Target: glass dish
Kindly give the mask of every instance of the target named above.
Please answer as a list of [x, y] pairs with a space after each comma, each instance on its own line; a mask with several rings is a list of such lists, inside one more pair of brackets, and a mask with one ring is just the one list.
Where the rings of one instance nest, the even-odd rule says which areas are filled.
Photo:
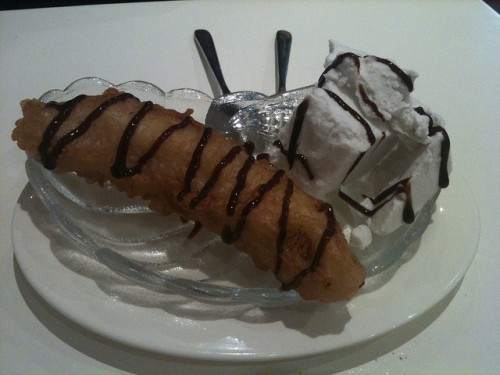
[[[246, 304], [263, 307], [274, 307], [288, 305], [301, 300], [295, 291], [279, 291], [279, 283], [272, 274], [258, 271], [246, 255], [223, 243], [219, 236], [202, 230], [193, 239], [187, 239], [193, 227], [193, 223], [184, 223], [174, 215], [167, 217], [151, 212], [141, 200], [129, 199], [110, 185], [98, 186], [89, 184], [72, 174], [53, 174], [31, 159], [27, 159], [26, 166], [29, 181], [37, 195], [48, 210], [52, 220], [65, 235], [75, 243], [75, 251], [80, 251], [103, 264], [113, 271], [147, 288], [166, 293], [171, 293], [211, 303]], [[76, 81], [63, 90], [51, 90], [40, 98], [43, 102], [68, 100], [80, 94], [92, 95], [101, 93], [106, 88], [113, 87], [133, 94], [142, 100], [148, 100], [183, 112], [188, 108], [192, 108], [196, 119], [202, 122], [213, 98], [201, 92], [191, 89], [179, 89], [165, 92], [156, 86], [147, 82], [135, 81], [114, 85], [103, 79], [92, 77]], [[218, 130], [241, 140], [253, 140], [261, 150], [271, 141], [278, 130], [289, 118], [309, 88], [305, 88], [257, 101], [239, 112], [230, 122], [230, 128]], [[370, 248], [357, 255], [367, 270], [368, 276], [372, 276], [384, 270], [398, 260], [407, 248], [421, 237], [431, 220], [436, 197], [422, 209], [413, 223], [399, 230], [395, 234], [374, 242]]]

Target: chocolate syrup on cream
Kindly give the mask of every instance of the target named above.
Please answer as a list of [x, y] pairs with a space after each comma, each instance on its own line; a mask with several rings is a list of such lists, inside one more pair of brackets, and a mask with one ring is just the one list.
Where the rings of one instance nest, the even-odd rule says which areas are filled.
[[413, 109], [419, 114], [428, 117], [429, 121], [428, 132], [429, 136], [433, 136], [438, 132], [442, 134], [443, 138], [441, 145], [441, 158], [439, 174], [439, 186], [442, 188], [446, 188], [449, 184], [448, 162], [449, 158], [450, 144], [450, 140], [448, 134], [444, 128], [440, 126], [435, 126], [432, 117], [428, 114], [425, 111], [422, 107], [417, 107]]
[[406, 223], [412, 223], [415, 218], [414, 211], [412, 206], [411, 189], [410, 179], [407, 178], [400, 181], [383, 191], [375, 198], [364, 196], [365, 198], [369, 198], [372, 203], [375, 207], [372, 209], [368, 209], [352, 198], [340, 190], [339, 191], [339, 196], [357, 210], [366, 216], [371, 217], [377, 213], [380, 209], [397, 195], [404, 192], [405, 198], [405, 202], [403, 210], [403, 221]]
[[366, 131], [366, 135], [370, 145], [374, 145], [376, 141], [375, 136], [368, 122], [364, 119], [362, 115], [357, 112], [356, 110], [351, 107], [344, 101], [335, 93], [327, 89], [323, 89], [342, 109], [346, 111], [362, 125]]
[[[403, 212], [403, 221], [407, 223], [413, 222], [415, 217], [412, 205], [411, 192], [411, 178], [407, 178], [386, 189], [375, 198], [371, 199], [376, 208], [369, 210], [339, 189], [339, 196], [352, 207], [366, 216], [372, 216], [398, 194], [405, 193], [405, 204]], [[337, 56], [323, 72], [318, 81], [317, 86], [322, 89], [343, 109], [351, 114], [365, 129], [368, 141], [372, 147], [377, 142], [370, 125], [363, 116], [341, 99], [339, 95], [330, 90], [323, 88], [326, 81], [325, 75], [331, 70], [335, 69], [347, 59], [352, 60], [359, 75], [361, 65], [360, 56], [350, 51]], [[297, 150], [300, 133], [308, 106], [308, 98], [306, 97], [304, 106], [299, 105], [293, 126], [288, 151], [284, 148], [280, 140], [276, 140], [274, 143], [286, 157], [291, 169], [293, 163], [293, 158], [298, 158], [306, 166], [307, 159], [305, 155], [299, 154]], [[441, 158], [439, 172], [439, 187], [444, 188], [449, 185], [449, 176], [447, 166], [449, 157], [450, 145], [449, 137], [445, 129], [440, 126], [434, 126], [432, 117], [425, 112], [422, 107], [416, 107], [416, 113], [429, 117], [429, 128], [428, 133], [431, 137], [440, 132], [444, 138], [441, 144]], [[412, 78], [390, 60], [374, 56], [367, 55], [363, 58], [369, 58], [386, 65], [398, 76], [411, 93], [414, 89]], [[361, 98], [382, 122], [385, 118], [376, 105], [369, 97], [363, 85], [358, 83], [358, 88]], [[366, 152], [362, 152], [354, 162], [343, 179], [342, 184], [364, 157]], [[306, 170], [310, 179], [313, 177], [308, 164]], [[386, 137], [384, 133], [381, 141]]]
[[[352, 52], [348, 52], [343, 54], [338, 55], [322, 73], [318, 81], [318, 86], [322, 87], [326, 81], [325, 75], [331, 70], [336, 69], [345, 59], [350, 58], [354, 63], [359, 74], [360, 68], [360, 56]], [[389, 67], [403, 82], [411, 93], [413, 90], [413, 82], [410, 76], [395, 64], [389, 60], [384, 58], [379, 57], [370, 55], [366, 55], [362, 58], [370, 58], [374, 59], [378, 62], [383, 64]]]

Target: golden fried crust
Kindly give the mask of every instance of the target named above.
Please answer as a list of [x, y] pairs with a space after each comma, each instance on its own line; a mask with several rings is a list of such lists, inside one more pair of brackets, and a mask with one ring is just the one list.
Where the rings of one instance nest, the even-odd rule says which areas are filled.
[[[238, 144], [214, 132], [210, 133], [201, 154], [199, 167], [190, 183], [186, 185], [186, 176], [189, 164], [206, 128], [188, 116], [191, 112], [181, 113], [156, 105], [145, 115], [132, 138], [127, 155], [127, 166], [134, 166], [163, 132], [185, 120], [189, 122], [187, 126], [174, 132], [159, 148], [138, 174], [124, 178], [112, 177], [111, 168], [115, 160], [120, 139], [132, 117], [142, 108], [143, 104], [134, 97], [114, 104], [108, 108], [94, 121], [85, 134], [66, 146], [58, 157], [55, 170], [61, 172], [72, 171], [90, 180], [99, 182], [110, 181], [130, 196], [140, 196], [148, 201], [152, 209], [165, 214], [174, 212], [186, 219], [197, 221], [210, 231], [220, 234], [228, 227], [234, 229], [242, 219], [247, 218], [235, 243], [238, 249], [249, 254], [259, 269], [274, 271], [279, 258], [280, 265], [276, 277], [285, 285], [311, 265], [327, 227], [327, 217], [324, 203], [306, 194], [296, 185], [290, 197], [286, 228], [281, 257], [277, 256], [277, 240], [283, 228], [279, 223], [288, 182], [286, 175], [281, 176], [275, 186], [264, 194], [259, 193], [259, 188], [275, 177], [276, 169], [265, 160], [256, 160], [248, 173], [245, 186], [241, 192], [233, 215], [228, 215], [227, 206], [243, 165], [248, 161], [249, 155], [243, 150], [220, 170], [220, 174], [205, 198], [194, 207], [189, 204], [204, 188], [223, 158]], [[324, 301], [346, 300], [355, 295], [365, 276], [363, 267], [349, 249], [338, 224], [334, 222], [335, 233], [327, 242], [318, 267], [306, 273], [297, 285], [293, 285], [303, 298]], [[45, 130], [60, 111], [37, 100], [23, 100], [21, 104], [24, 117], [17, 121], [12, 136], [20, 148], [40, 162], [41, 157], [38, 149]], [[75, 108], [63, 123], [51, 142], [52, 146], [65, 134], [76, 128], [101, 103], [119, 94], [115, 89], [108, 89], [102, 95], [85, 97]], [[260, 205], [244, 214], [245, 206], [260, 196]], [[186, 194], [179, 200], [179, 193], [184, 190]]]

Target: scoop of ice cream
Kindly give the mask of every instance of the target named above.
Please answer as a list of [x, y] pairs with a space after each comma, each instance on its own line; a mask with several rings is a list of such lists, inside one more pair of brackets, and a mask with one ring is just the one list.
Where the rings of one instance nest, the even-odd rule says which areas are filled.
[[290, 177], [310, 193], [322, 199], [338, 200], [337, 205], [345, 205], [351, 212], [351, 222], [347, 224], [354, 228], [362, 225], [358, 231], [363, 234], [362, 246], [368, 246], [366, 228], [379, 235], [391, 233], [406, 223], [411, 223], [420, 210], [440, 189], [448, 185], [449, 153], [449, 139], [440, 116], [425, 108], [411, 95], [417, 74], [409, 70], [403, 70], [390, 60], [370, 55], [346, 47], [330, 40], [330, 53], [325, 60], [325, 68], [315, 87], [297, 109], [289, 124], [281, 130], [277, 144], [281, 147], [270, 150], [271, 160], [280, 167], [288, 169]]

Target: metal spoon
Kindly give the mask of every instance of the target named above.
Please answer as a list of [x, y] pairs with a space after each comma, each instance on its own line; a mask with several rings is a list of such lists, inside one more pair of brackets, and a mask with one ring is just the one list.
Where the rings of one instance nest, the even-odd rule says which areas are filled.
[[[197, 29], [194, 34], [196, 45], [201, 49], [202, 57], [204, 57], [203, 62], [208, 64], [211, 72], [215, 78], [219, 86], [219, 90], [218, 91], [216, 87], [212, 87], [214, 92], [215, 96], [230, 94], [231, 92], [227, 86], [221, 69], [216, 50], [211, 34], [207, 30], [201, 29]], [[220, 91], [219, 93], [215, 92]]]
[[219, 85], [222, 95], [214, 99], [208, 110], [205, 120], [205, 124], [225, 134], [225, 125], [232, 116], [240, 109], [252, 102], [267, 96], [265, 94], [253, 91], [245, 91], [231, 92], [228, 88], [223, 76], [221, 67], [217, 55], [214, 43], [211, 34], [206, 30], [200, 29], [195, 31], [195, 40], [202, 53], [213, 75], [216, 79]]
[[285, 30], [279, 30], [276, 35], [277, 63], [277, 93], [282, 93], [286, 92], [286, 80], [288, 68], [288, 64], [290, 55], [292, 39], [291, 33]]

